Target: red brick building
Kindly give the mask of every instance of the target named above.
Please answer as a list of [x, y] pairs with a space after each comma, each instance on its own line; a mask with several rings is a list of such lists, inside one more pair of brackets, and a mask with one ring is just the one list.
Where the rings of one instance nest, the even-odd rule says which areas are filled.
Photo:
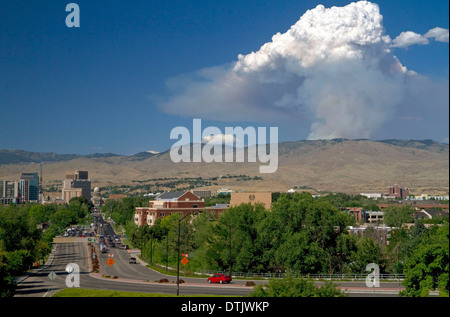
[[149, 201], [149, 207], [136, 207], [134, 221], [139, 226], [146, 225], [153, 226], [156, 220], [163, 217], [168, 216], [174, 213], [178, 213], [181, 217], [191, 212], [214, 212], [215, 216], [227, 208], [226, 206], [210, 207], [205, 207], [205, 202], [191, 192], [187, 191], [183, 192], [166, 192], [160, 195], [153, 201]]
[[389, 186], [385, 195], [388, 196], [394, 197], [397, 199], [404, 199], [408, 197], [409, 193], [409, 189], [407, 188], [403, 188], [396, 184], [393, 186]]
[[356, 223], [357, 222], [361, 221], [365, 221], [365, 211], [364, 213], [363, 207], [344, 207], [346, 208], [341, 208], [341, 210], [344, 210], [354, 215]]

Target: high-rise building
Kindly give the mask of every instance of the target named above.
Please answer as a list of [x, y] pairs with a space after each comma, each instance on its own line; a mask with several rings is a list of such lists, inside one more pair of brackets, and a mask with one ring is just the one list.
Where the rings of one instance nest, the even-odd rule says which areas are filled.
[[27, 201], [37, 202], [39, 199], [39, 175], [36, 171], [35, 173], [22, 173], [19, 183], [19, 195], [22, 203], [23, 202], [29, 202]]
[[68, 171], [67, 170], [65, 179], [82, 180], [80, 179], [88, 180], [88, 171]]
[[[82, 196], [90, 200], [91, 198], [91, 183], [88, 177], [88, 171], [70, 171], [66, 173], [66, 178], [63, 182], [62, 194], [62, 198], [69, 204], [70, 199], [74, 197], [78, 197]], [[76, 189], [81, 189], [81, 193], [79, 190]]]
[[19, 195], [19, 191], [18, 182], [16, 181], [6, 181], [0, 180], [0, 204], [9, 204], [17, 202]]

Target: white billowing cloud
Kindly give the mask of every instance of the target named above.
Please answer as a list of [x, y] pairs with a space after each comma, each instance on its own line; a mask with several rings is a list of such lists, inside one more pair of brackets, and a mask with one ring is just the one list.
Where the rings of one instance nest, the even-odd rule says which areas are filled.
[[404, 48], [408, 47], [412, 45], [425, 45], [429, 43], [429, 40], [425, 37], [421, 35], [411, 31], [405, 31], [407, 32], [403, 32], [397, 37], [393, 40], [393, 47], [397, 47]]
[[325, 8], [322, 4], [308, 11], [286, 33], [277, 33], [257, 51], [244, 55], [239, 55], [237, 61], [226, 65], [203, 69], [193, 74], [180, 76], [169, 81], [168, 86], [175, 93], [165, 101], [159, 102], [159, 106], [167, 113], [190, 116], [195, 116], [218, 121], [242, 121], [263, 122], [280, 125], [287, 124], [307, 132], [309, 139], [348, 138], [369, 138], [388, 120], [392, 118], [407, 89], [407, 78], [417, 76], [414, 72], [408, 71], [392, 53], [393, 48], [419, 43], [424, 44], [430, 38], [445, 40], [445, 29], [432, 29], [426, 38], [412, 32], [404, 32], [394, 41], [385, 33], [382, 16], [377, 5], [365, 0], [342, 7]]
[[424, 36], [427, 38], [434, 38], [436, 41], [449, 43], [449, 30], [443, 28], [437, 27], [428, 31]]
[[430, 38], [440, 42], [449, 42], [449, 30], [443, 28], [437, 27], [428, 31], [425, 35], [421, 35], [417, 33], [411, 31], [401, 32], [401, 34], [393, 40], [393, 47], [405, 48], [414, 45], [425, 45], [429, 44], [429, 40]]

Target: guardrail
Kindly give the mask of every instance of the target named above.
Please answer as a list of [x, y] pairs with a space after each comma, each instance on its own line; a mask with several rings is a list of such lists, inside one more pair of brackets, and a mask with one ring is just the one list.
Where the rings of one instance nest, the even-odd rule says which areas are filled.
[[[365, 274], [317, 274], [299, 275], [299, 277], [309, 278], [313, 279], [322, 280], [365, 280], [369, 273]], [[273, 278], [286, 278], [287, 274], [283, 272], [261, 273], [235, 272], [232, 272], [232, 277], [258, 278], [264, 278], [262, 279]], [[379, 279], [387, 281], [390, 280], [396, 281], [405, 279], [405, 274], [379, 274]], [[197, 273], [210, 275], [218, 273], [226, 274], [228, 275], [230, 271], [217, 271], [203, 270]]]

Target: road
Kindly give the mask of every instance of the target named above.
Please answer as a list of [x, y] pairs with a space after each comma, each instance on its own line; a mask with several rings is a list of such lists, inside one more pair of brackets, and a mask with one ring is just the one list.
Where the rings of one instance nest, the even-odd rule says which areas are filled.
[[[24, 279], [19, 280], [15, 297], [48, 297], [62, 289], [67, 288], [66, 279], [69, 273], [65, 270], [68, 264], [73, 263], [79, 266], [80, 288], [128, 291], [153, 293], [176, 294], [176, 276], [162, 274], [150, 269], [144, 265], [139, 264], [139, 257], [137, 264], [129, 264], [130, 250], [126, 250], [121, 243], [112, 248], [107, 241], [107, 253], [101, 253], [96, 242], [96, 252], [101, 268], [99, 273], [91, 273], [91, 267], [88, 244], [82, 242], [54, 243], [54, 249], [45, 266], [29, 275]], [[254, 288], [245, 286], [246, 280], [235, 279], [231, 284], [208, 284], [205, 278], [180, 277], [185, 281], [179, 285], [181, 295], [194, 295], [201, 294], [208, 295], [247, 296]], [[374, 290], [367, 288], [364, 281], [357, 281], [353, 282], [338, 282], [339, 287], [347, 291], [350, 296], [368, 296], [397, 297], [400, 286], [399, 282], [381, 282], [380, 288]], [[110, 226], [104, 225], [104, 221], [100, 220], [103, 226], [99, 227], [99, 234], [114, 236], [114, 231]], [[115, 263], [109, 266], [107, 262], [111, 257]], [[163, 278], [170, 281], [167, 283], [157, 283]], [[52, 280], [49, 276], [52, 271], [56, 277]], [[267, 281], [253, 281], [257, 283], [263, 283]]]
[[[115, 266], [118, 261], [110, 268], [106, 263], [102, 265], [119, 274], [120, 278], [116, 279], [101, 278], [101, 274], [89, 273], [88, 249], [85, 243], [61, 243], [56, 245], [55, 253], [47, 266], [25, 278], [18, 285], [15, 297], [48, 297], [60, 290], [67, 288], [66, 283], [66, 279], [69, 273], [65, 270], [67, 265], [71, 263], [75, 263], [79, 265], [80, 288], [156, 293], [176, 294], [176, 283], [166, 283], [144, 282], [145, 278], [153, 276], [158, 280], [164, 275], [162, 275], [138, 264], [128, 264], [129, 270], [124, 269], [126, 263], [121, 263], [120, 266]], [[187, 282], [184, 284], [180, 284], [180, 294], [189, 295], [202, 294], [236, 296], [244, 296], [251, 292], [252, 288], [241, 286], [219, 285], [213, 285]], [[48, 275], [53, 271], [56, 276], [52, 281]], [[139, 276], [139, 280], [135, 277]]]
[[[66, 287], [66, 279], [68, 275], [66, 271], [66, 266], [71, 263], [77, 263], [80, 269], [80, 288], [113, 290], [154, 293], [176, 294], [176, 277], [159, 273], [139, 264], [128, 264], [129, 253], [125, 249], [117, 248], [111, 253], [100, 253], [100, 260], [103, 270], [99, 273], [90, 273], [87, 244], [83, 243], [60, 243], [55, 245], [54, 253], [47, 266], [29, 276], [18, 285], [16, 297], [47, 297]], [[217, 284], [213, 285], [207, 284], [205, 278], [182, 278], [186, 283], [180, 284], [180, 294], [185, 295], [203, 294], [208, 295], [245, 296], [252, 292], [252, 287], [245, 287], [245, 280], [234, 280], [230, 285], [223, 285]], [[349, 291], [350, 296], [398, 296], [399, 283], [382, 283], [380, 288], [374, 291], [365, 287], [364, 282], [342, 282], [338, 284]], [[109, 258], [109, 254], [114, 254], [115, 263], [110, 267], [106, 262]], [[102, 278], [103, 274], [119, 277], [116, 279]], [[167, 278], [170, 283], [156, 283], [162, 278]], [[49, 276], [50, 272], [55, 272], [56, 278], [52, 281]]]

